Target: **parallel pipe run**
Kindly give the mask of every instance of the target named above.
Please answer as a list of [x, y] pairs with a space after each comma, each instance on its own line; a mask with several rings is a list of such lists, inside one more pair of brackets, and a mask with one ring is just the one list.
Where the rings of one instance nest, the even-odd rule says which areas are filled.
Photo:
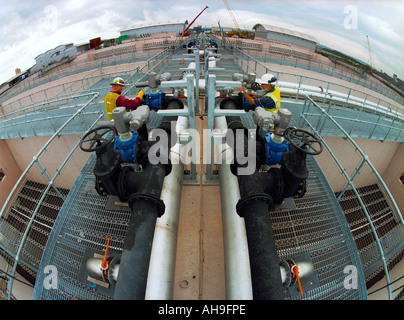
[[[279, 263], [270, 218], [268, 213], [272, 204], [272, 199], [264, 192], [274, 192], [263, 186], [272, 186], [272, 190], [278, 187], [279, 183], [272, 175], [265, 176], [266, 184], [262, 183], [263, 177], [256, 172], [250, 176], [235, 176], [231, 171], [229, 162], [233, 155], [232, 149], [226, 143], [218, 148], [219, 156], [219, 176], [221, 188], [221, 193], [225, 255], [226, 285], [226, 298], [231, 299], [283, 300], [283, 287]], [[225, 133], [226, 118], [222, 117], [215, 117], [215, 128]], [[253, 191], [251, 195], [256, 197], [246, 202], [249, 191]], [[231, 117], [228, 122], [235, 124], [237, 118]], [[239, 201], [244, 198], [244, 205]]]
[[283, 288], [277, 252], [274, 239], [271, 222], [269, 216], [269, 205], [267, 201], [261, 198], [252, 201], [242, 208], [241, 211], [245, 221], [246, 233], [247, 234], [251, 273], [253, 292], [253, 298], [256, 300], [283, 300]]
[[135, 194], [130, 197], [128, 202], [132, 212], [128, 228], [120, 261], [120, 267], [114, 295], [114, 299], [119, 300], [141, 300], [145, 298], [145, 295], [151, 250], [157, 217], [161, 215], [164, 211], [163, 204], [159, 204], [159, 200], [165, 174], [165, 168], [160, 165], [148, 165], [144, 171], [142, 188]]
[[252, 175], [238, 176], [241, 198], [237, 205], [237, 213], [244, 218], [249, 252], [253, 294], [254, 300], [283, 300], [283, 286], [279, 266], [279, 261], [269, 213], [273, 205], [273, 198], [268, 194], [276, 194], [280, 187], [279, 176], [266, 173], [258, 173], [256, 170]]
[[[96, 151], [97, 159], [94, 171], [97, 181], [96, 188], [98, 192], [117, 195], [121, 201], [127, 201], [131, 210], [131, 215], [120, 261], [120, 265], [114, 293], [114, 299], [121, 300], [140, 300], [145, 299], [147, 280], [153, 241], [157, 218], [162, 216], [165, 211], [165, 204], [161, 198], [161, 194], [165, 177], [171, 173], [172, 166], [168, 160], [169, 152], [172, 143], [171, 134], [172, 128], [169, 122], [173, 118], [165, 117], [158, 129], [165, 131], [168, 145], [154, 141], [148, 141], [142, 135], [138, 138], [134, 148], [131, 153], [143, 170], [136, 170], [134, 166], [122, 158], [126, 153], [126, 149], [115, 149], [111, 139], [100, 138], [112, 129], [110, 128], [98, 128], [91, 139], [82, 138], [83, 144], [81, 146], [84, 151]], [[149, 153], [157, 146], [159, 159], [158, 163], [151, 163], [154, 153]], [[86, 148], [84, 142], [89, 142], [92, 147]], [[121, 166], [121, 161], [129, 164]], [[106, 130], [102, 134], [97, 131]]]
[[[97, 192], [102, 195], [116, 195], [123, 203], [127, 201], [131, 210], [131, 215], [120, 259], [107, 260], [107, 250], [103, 261], [96, 259], [89, 259], [86, 265], [89, 274], [98, 280], [115, 284], [114, 300], [172, 299], [173, 290], [177, 235], [183, 173], [183, 165], [180, 160], [182, 145], [178, 138], [189, 126], [189, 118], [184, 116], [165, 116], [156, 132], [157, 136], [148, 140], [148, 134], [142, 135], [135, 131], [143, 126], [148, 114], [139, 108], [131, 114], [117, 108], [113, 110], [115, 126], [110, 123], [88, 132], [81, 140], [80, 146], [83, 151], [96, 152], [97, 160], [94, 169]], [[168, 98], [162, 102], [165, 109], [180, 109], [185, 108], [181, 100]], [[118, 129], [119, 136], [112, 142], [115, 137], [114, 127]], [[157, 221], [163, 214], [164, 218]]]
[[[257, 136], [256, 145], [254, 150], [249, 150], [249, 132], [243, 125], [239, 117], [229, 116], [225, 118], [229, 123], [227, 128], [233, 132], [233, 138], [239, 129], [244, 131], [244, 143], [233, 144], [233, 152], [235, 156], [234, 162], [231, 166], [232, 173], [237, 176], [240, 193], [240, 199], [236, 206], [237, 214], [244, 219], [248, 246], [253, 298], [257, 300], [283, 300], [284, 289], [276, 246], [269, 213], [275, 203], [281, 203], [285, 197], [295, 196], [299, 187], [307, 177], [308, 172], [305, 164], [306, 154], [295, 149], [282, 155], [281, 169], [273, 168], [269, 171], [259, 172], [259, 167], [264, 163], [262, 155], [266, 154], [264, 141]], [[257, 166], [252, 174], [242, 174], [240, 170], [243, 166], [240, 156], [248, 156], [248, 161], [253, 161]], [[236, 104], [228, 100], [221, 108], [228, 109], [234, 108]]]
[[[171, 149], [170, 158], [172, 165], [171, 173], [165, 177], [160, 198], [164, 201], [166, 210], [163, 216], [157, 220], [155, 229], [150, 261], [145, 298], [148, 300], [169, 300], [173, 299], [175, 265], [177, 244], [177, 239], [182, 186], [184, 167], [180, 159], [182, 144], [178, 143]], [[177, 121], [176, 128], [177, 135], [180, 135], [184, 130], [188, 128], [188, 118], [180, 116]]]
[[[223, 226], [224, 255], [225, 261], [225, 275], [226, 299], [233, 300], [252, 300], [252, 294], [250, 264], [245, 225], [244, 220], [239, 217], [236, 212], [236, 205], [240, 198], [239, 187], [237, 177], [232, 174], [230, 168], [230, 163], [233, 158], [233, 151], [226, 142], [217, 146], [217, 159], [219, 175], [221, 203]], [[221, 134], [225, 136], [227, 128], [227, 123], [225, 117], [215, 117], [214, 128]]]
[[[284, 289], [279, 268], [279, 259], [276, 246], [269, 213], [272, 209], [275, 203], [281, 203], [284, 198], [295, 196], [301, 183], [307, 178], [307, 170], [305, 162], [306, 156], [305, 154], [296, 150], [283, 153], [281, 164], [281, 169], [276, 168], [272, 168], [268, 171], [260, 172], [256, 171], [249, 175], [237, 175], [240, 191], [241, 198], [237, 204], [237, 213], [244, 218], [246, 230], [250, 261], [251, 274], [253, 291], [253, 298], [257, 300], [284, 300], [283, 293]], [[257, 140], [257, 164], [260, 165], [260, 144]], [[235, 159], [235, 167], [233, 174], [241, 167]], [[241, 154], [242, 150], [236, 150], [235, 154]], [[233, 128], [237, 128], [237, 123], [234, 122]], [[243, 139], [247, 140], [247, 134]]]
[[[132, 212], [122, 254], [120, 263], [121, 265], [115, 289], [114, 299], [123, 300], [137, 300], [146, 298], [146, 294], [148, 275], [149, 269], [151, 265], [152, 245], [156, 228], [157, 218], [162, 216], [166, 211], [165, 203], [161, 198], [164, 181], [167, 176], [171, 174], [172, 164], [151, 164], [148, 160], [144, 165], [143, 171], [139, 172], [135, 172], [127, 169], [119, 179], [124, 180], [123, 184], [126, 190], [131, 190], [128, 194], [128, 202]], [[172, 128], [170, 121], [175, 119], [171, 117], [165, 117], [160, 126], [168, 135], [168, 147], [165, 151], [160, 148], [160, 155], [167, 153], [167, 157], [172, 146], [172, 133], [174, 134], [174, 141], [177, 141], [177, 136], [175, 132], [171, 132]], [[148, 157], [148, 152], [155, 142], [141, 141], [139, 147], [138, 157], [141, 162]], [[171, 243], [167, 248], [172, 252], [164, 252], [159, 258], [166, 256], [168, 260], [167, 264], [171, 264], [175, 259], [176, 233]], [[167, 298], [172, 292], [173, 269], [169, 269], [165, 279], [160, 277], [158, 279], [171, 280], [171, 283], [165, 289], [166, 295], [160, 297]], [[169, 210], [175, 209], [174, 218], [178, 220], [179, 201], [170, 204]], [[158, 234], [157, 243], [155, 248], [165, 241], [165, 237]], [[157, 292], [163, 293], [158, 284], [154, 291], [155, 298]], [[176, 167], [176, 174], [173, 179], [178, 178], [178, 167]], [[154, 256], [154, 264], [159, 263]], [[180, 192], [179, 187], [174, 192]]]

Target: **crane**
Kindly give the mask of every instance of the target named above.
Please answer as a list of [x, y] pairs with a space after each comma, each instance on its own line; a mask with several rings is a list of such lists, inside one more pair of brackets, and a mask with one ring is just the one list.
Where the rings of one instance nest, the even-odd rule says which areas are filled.
[[372, 57], [370, 44], [368, 35], [366, 35], [367, 42], [369, 54], [369, 61], [371, 73], [373, 73], [373, 66]]
[[239, 37], [243, 37], [243, 35], [235, 17], [233, 14], [233, 13], [227, 1], [228, 0], [223, 0], [223, 2], [227, 8], [235, 25], [239, 35]]
[[225, 38], [223, 30], [220, 24], [220, 21], [218, 21], [219, 30], [224, 44], [225, 41]]
[[183, 37], [186, 37], [190, 35], [188, 32], [188, 30], [196, 20], [208, 7], [207, 5], [194, 19], [183, 31], [183, 32], [179, 34]]

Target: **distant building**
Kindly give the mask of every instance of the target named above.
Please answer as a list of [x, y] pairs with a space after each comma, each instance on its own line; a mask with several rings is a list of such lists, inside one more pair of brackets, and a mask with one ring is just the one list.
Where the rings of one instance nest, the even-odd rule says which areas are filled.
[[259, 37], [277, 41], [290, 43], [296, 45], [308, 48], [314, 51], [318, 42], [313, 36], [304, 33], [275, 26], [264, 24], [256, 24], [253, 28], [255, 31], [255, 38]]
[[76, 53], [77, 53], [77, 48], [71, 43], [69, 44], [60, 45], [53, 49], [51, 49], [44, 53], [39, 55], [35, 58], [36, 62], [36, 65], [32, 67], [31, 71], [36, 71], [41, 69], [53, 63]]
[[160, 33], [175, 33], [178, 35], [183, 31], [184, 27], [184, 23], [176, 22], [161, 24], [153, 24], [136, 26], [126, 29], [120, 31], [120, 36], [126, 36], [130, 38], [137, 38], [151, 36], [149, 35]]

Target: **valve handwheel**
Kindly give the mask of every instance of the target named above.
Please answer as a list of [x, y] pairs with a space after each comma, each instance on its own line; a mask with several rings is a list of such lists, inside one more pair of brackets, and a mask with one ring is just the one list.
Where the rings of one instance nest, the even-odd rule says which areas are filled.
[[323, 146], [319, 138], [310, 132], [306, 130], [297, 128], [286, 129], [285, 135], [285, 139], [293, 146], [303, 152], [310, 155], [317, 155], [321, 153], [323, 149]]
[[109, 143], [113, 141], [116, 135], [114, 129], [108, 126], [101, 126], [90, 131], [83, 136], [80, 142], [80, 149], [86, 152], [98, 151], [106, 147]]
[[253, 84], [252, 82], [251, 89], [254, 90], [260, 90], [261, 88], [260, 84], [256, 82], [254, 82]]

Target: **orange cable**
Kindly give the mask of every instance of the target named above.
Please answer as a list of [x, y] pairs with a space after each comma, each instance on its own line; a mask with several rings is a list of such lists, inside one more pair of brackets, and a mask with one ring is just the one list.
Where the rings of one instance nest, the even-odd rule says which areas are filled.
[[110, 241], [110, 237], [108, 237], [107, 242], [106, 248], [105, 251], [104, 258], [101, 263], [101, 267], [102, 269], [106, 269], [107, 265], [107, 257], [109, 246]]
[[[291, 269], [293, 274], [296, 276], [299, 288], [300, 294], [302, 297], [303, 295], [303, 291], [300, 280], [299, 275], [298, 269], [298, 265], [293, 265]], [[293, 271], [294, 268], [296, 268], [296, 272]]]

